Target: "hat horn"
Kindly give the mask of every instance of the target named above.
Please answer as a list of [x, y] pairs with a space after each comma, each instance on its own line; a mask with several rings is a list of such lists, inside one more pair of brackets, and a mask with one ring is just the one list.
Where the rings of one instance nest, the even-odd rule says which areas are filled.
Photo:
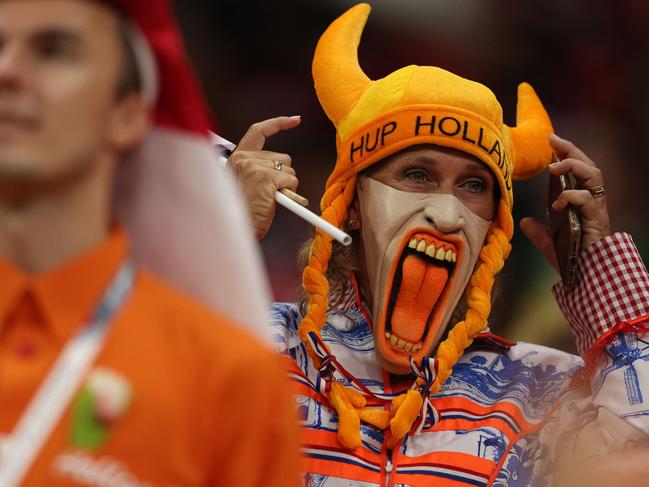
[[517, 180], [530, 178], [541, 172], [552, 161], [552, 150], [549, 144], [548, 139], [553, 130], [550, 119], [540, 100], [531, 86], [526, 83], [521, 83], [518, 88], [517, 119], [517, 126], [509, 129], [513, 147], [514, 161], [513, 179]]
[[338, 127], [339, 122], [349, 113], [366, 89], [371, 80], [365, 75], [358, 62], [358, 55], [357, 51], [361, 35], [371, 9], [369, 5], [364, 2], [351, 8], [332, 23], [320, 38], [315, 51], [312, 69], [316, 92], [320, 102], [330, 120]]

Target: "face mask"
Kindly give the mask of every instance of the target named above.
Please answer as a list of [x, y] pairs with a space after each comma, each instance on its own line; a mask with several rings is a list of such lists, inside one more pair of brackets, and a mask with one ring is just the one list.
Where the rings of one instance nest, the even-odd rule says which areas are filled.
[[418, 362], [423, 357], [431, 354], [441, 337], [455, 308], [460, 300], [473, 271], [491, 223], [474, 214], [454, 195], [400, 191], [373, 179], [361, 176], [359, 180], [358, 195], [360, 207], [361, 232], [367, 277], [371, 295], [376, 350], [379, 361], [386, 370], [395, 373], [405, 373], [410, 371], [409, 358], [411, 354]]

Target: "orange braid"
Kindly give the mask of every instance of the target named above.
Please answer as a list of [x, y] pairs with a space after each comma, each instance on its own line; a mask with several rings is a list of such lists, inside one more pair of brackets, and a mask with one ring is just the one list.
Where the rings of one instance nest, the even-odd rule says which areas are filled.
[[[435, 395], [451, 374], [453, 367], [473, 340], [487, 325], [487, 321], [491, 308], [491, 301], [490, 296], [495, 276], [502, 268], [511, 248], [510, 241], [513, 234], [513, 221], [510, 208], [502, 199], [498, 208], [498, 216], [486, 239], [486, 243], [481, 250], [478, 265], [470, 280], [467, 290], [468, 308], [464, 320], [458, 323], [451, 329], [447, 338], [439, 346], [435, 358], [438, 364], [437, 375], [431, 387], [430, 393]], [[394, 446], [411, 428], [418, 416], [409, 415], [405, 416], [396, 414], [402, 404], [394, 402], [392, 410], [395, 414], [390, 423], [392, 434], [390, 445]]]
[[[320, 331], [326, 321], [326, 315], [328, 308], [329, 283], [325, 275], [332, 252], [332, 246], [331, 237], [318, 229], [310, 250], [309, 262], [303, 272], [303, 286], [308, 296], [308, 305], [307, 312], [300, 324], [298, 330], [299, 335], [303, 342], [308, 344], [307, 336], [309, 332], [314, 332], [320, 337]], [[341, 228], [347, 216], [347, 211], [355, 195], [356, 175], [344, 181], [338, 181], [327, 189], [321, 201], [322, 218], [337, 227]], [[307, 345], [307, 352], [314, 361], [314, 365], [318, 366], [320, 361], [311, 348]]]
[[476, 335], [486, 328], [489, 314], [491, 310], [491, 301], [490, 296], [495, 276], [502, 268], [511, 248], [510, 240], [513, 234], [513, 221], [510, 208], [501, 200], [498, 211], [498, 217], [487, 238], [487, 242], [480, 252], [479, 263], [471, 279], [467, 290], [468, 308], [464, 320], [458, 323], [451, 329], [447, 338], [439, 346], [435, 357], [438, 365], [437, 376], [431, 389], [432, 394], [436, 393], [451, 374], [453, 367], [473, 340]]

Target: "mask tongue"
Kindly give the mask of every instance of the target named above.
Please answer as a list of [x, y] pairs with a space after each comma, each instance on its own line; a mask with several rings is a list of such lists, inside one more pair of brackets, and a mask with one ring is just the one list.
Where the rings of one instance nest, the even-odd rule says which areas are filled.
[[408, 254], [402, 264], [402, 275], [401, 284], [394, 305], [391, 321], [391, 331], [399, 337], [412, 343], [417, 343], [423, 339], [428, 319], [440, 296], [448, 279], [448, 269], [443, 266], [434, 264], [414, 254]]

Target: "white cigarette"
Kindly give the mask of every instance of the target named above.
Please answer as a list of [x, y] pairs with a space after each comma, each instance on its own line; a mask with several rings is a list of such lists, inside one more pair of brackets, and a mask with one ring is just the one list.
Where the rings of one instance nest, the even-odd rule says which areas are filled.
[[274, 198], [276, 202], [303, 219], [331, 236], [334, 239], [346, 246], [350, 245], [352, 241], [351, 236], [341, 230], [315, 214], [306, 208], [300, 205], [288, 197], [278, 191], [275, 194]]

